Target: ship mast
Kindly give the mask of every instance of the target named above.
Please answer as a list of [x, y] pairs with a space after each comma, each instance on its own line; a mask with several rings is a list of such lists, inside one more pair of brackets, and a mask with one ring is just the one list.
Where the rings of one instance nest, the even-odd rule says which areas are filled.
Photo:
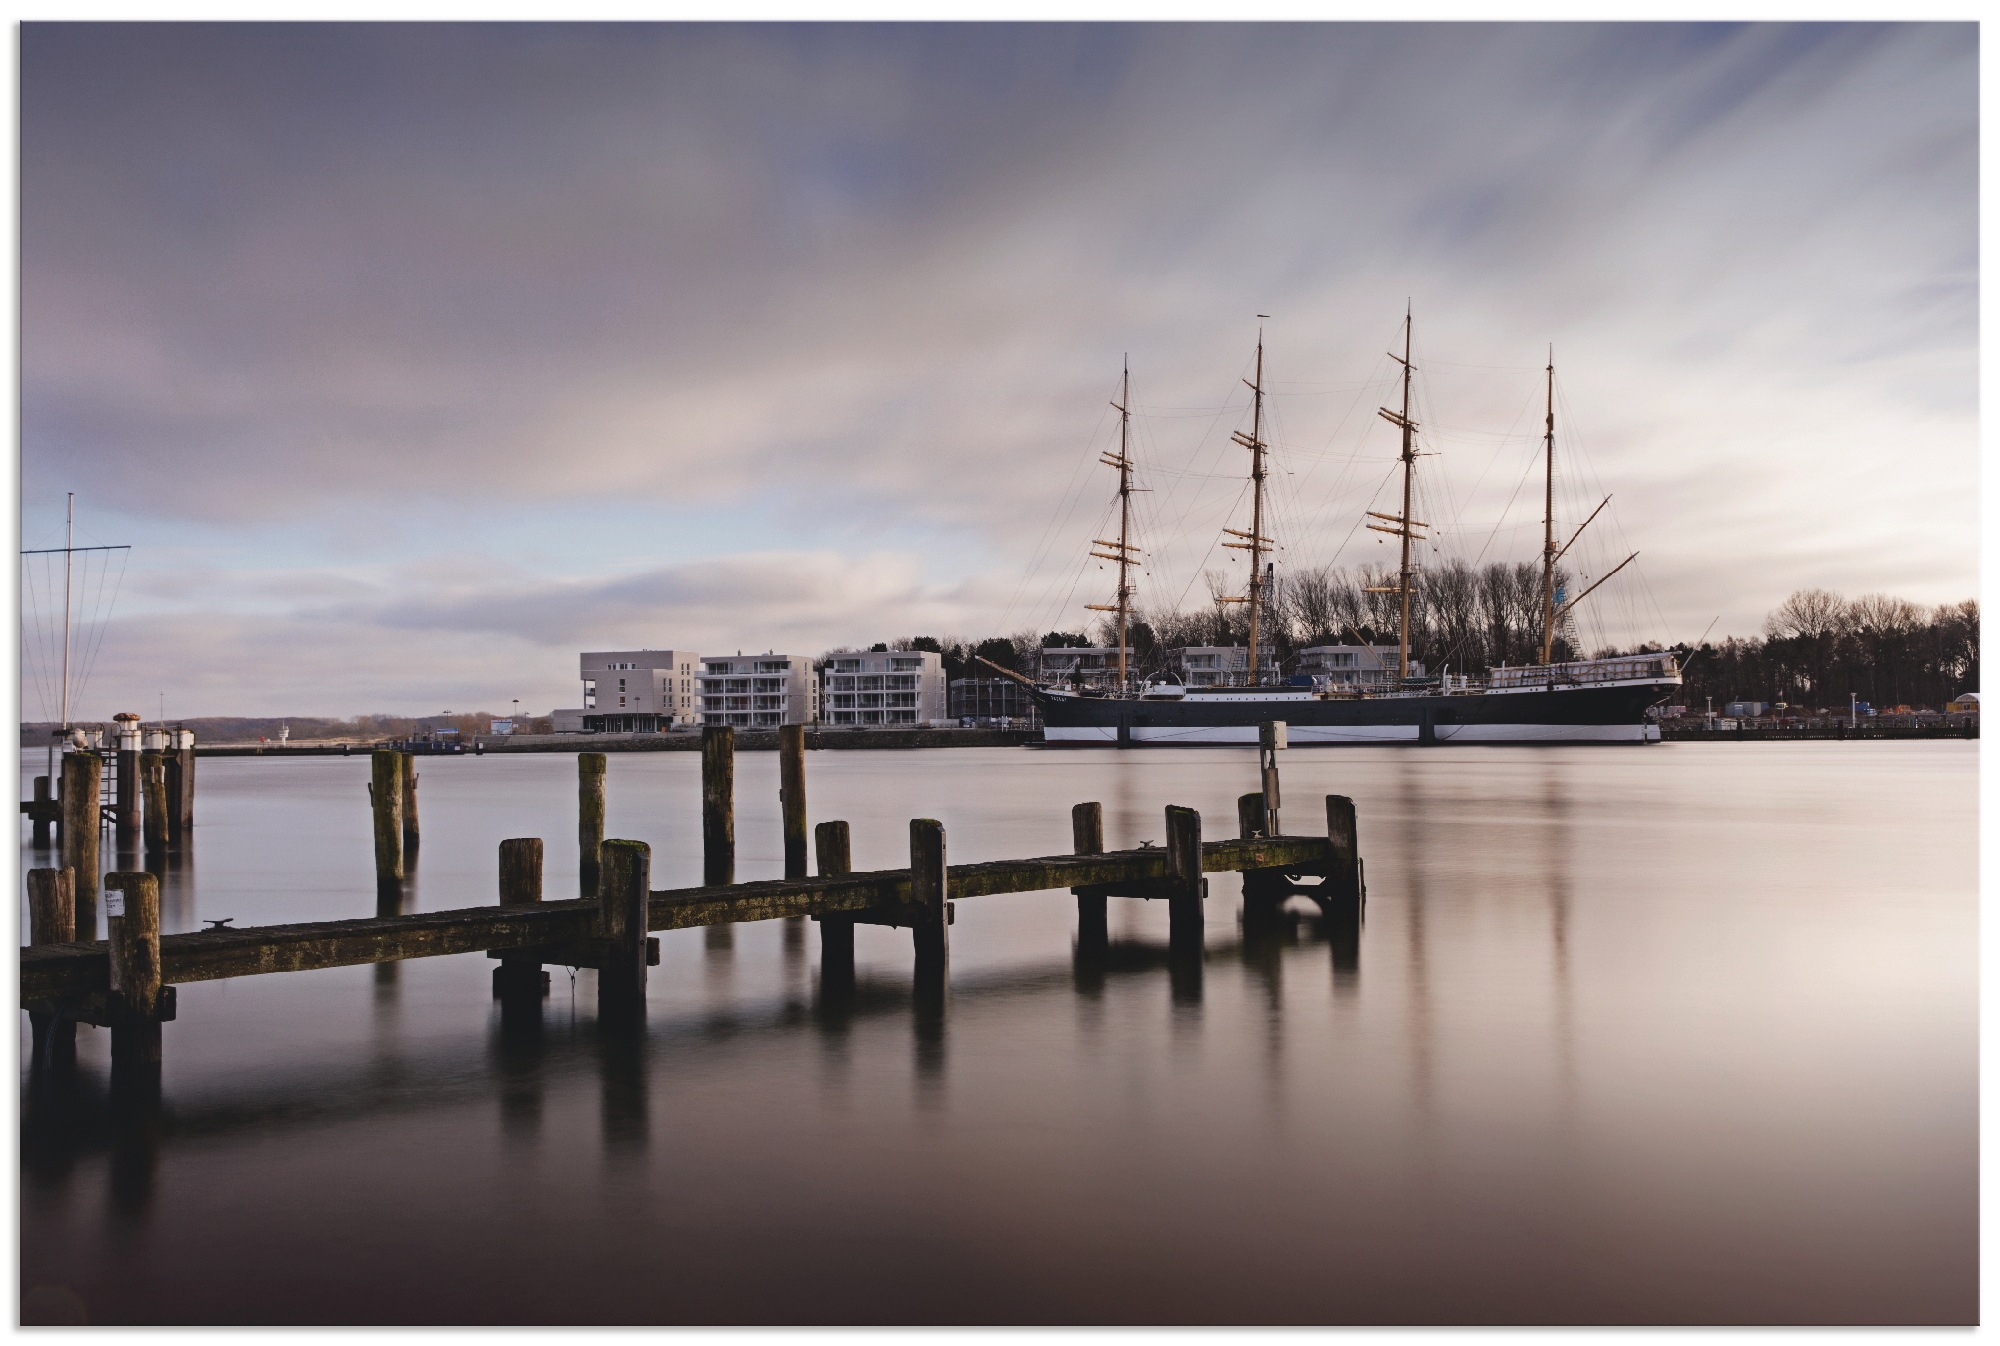
[[74, 552], [74, 491], [67, 496], [67, 517], [64, 556], [65, 587], [64, 598], [62, 680], [60, 701], [62, 729], [66, 731], [70, 728], [69, 692], [70, 688], [72, 563]]
[[1553, 437], [1554, 433], [1552, 344], [1547, 369], [1547, 403], [1545, 427], [1545, 534], [1543, 554], [1543, 626], [1541, 652], [1541, 664], [1551, 664], [1555, 621], [1554, 592], [1554, 575], [1557, 552], [1553, 530]]
[[1134, 589], [1129, 578], [1130, 567], [1135, 563], [1135, 547], [1129, 542], [1132, 465], [1129, 448], [1129, 360], [1123, 372], [1120, 400], [1111, 404], [1120, 414], [1120, 443], [1116, 454], [1103, 454], [1099, 461], [1119, 471], [1120, 527], [1117, 541], [1094, 539], [1095, 544], [1109, 549], [1105, 552], [1091, 552], [1092, 556], [1118, 564], [1118, 584], [1115, 604], [1085, 604], [1088, 610], [1117, 612], [1117, 653], [1118, 687], [1123, 690], [1129, 687], [1127, 657], [1130, 602]]
[[1253, 391], [1253, 427], [1247, 438], [1241, 431], [1232, 432], [1232, 439], [1252, 452], [1253, 515], [1251, 529], [1247, 531], [1224, 528], [1224, 532], [1242, 540], [1223, 543], [1226, 548], [1249, 551], [1250, 572], [1247, 596], [1222, 600], [1248, 603], [1248, 640], [1246, 680], [1251, 686], [1259, 682], [1260, 666], [1258, 659], [1260, 616], [1265, 600], [1264, 551], [1275, 544], [1263, 532], [1266, 442], [1262, 439], [1262, 369], [1263, 343], [1261, 327], [1257, 341], [1254, 379], [1244, 381]]
[[1412, 311], [1406, 308], [1405, 351], [1401, 356], [1389, 353], [1402, 367], [1402, 406], [1400, 414], [1387, 408], [1379, 408], [1379, 414], [1400, 429], [1403, 472], [1403, 501], [1400, 516], [1367, 511], [1372, 517], [1388, 521], [1391, 526], [1369, 523], [1369, 529], [1398, 536], [1402, 542], [1398, 585], [1369, 588], [1367, 592], [1394, 592], [1400, 594], [1398, 680], [1408, 680], [1412, 583], [1411, 543], [1428, 540], [1412, 530], [1429, 526], [1412, 518], [1415, 422], [1410, 419], [1412, 387]]

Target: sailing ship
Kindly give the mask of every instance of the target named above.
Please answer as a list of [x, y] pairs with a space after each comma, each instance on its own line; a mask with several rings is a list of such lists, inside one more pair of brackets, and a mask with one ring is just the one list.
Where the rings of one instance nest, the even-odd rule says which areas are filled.
[[1672, 652], [1557, 662], [1554, 642], [1579, 603], [1638, 556], [1636, 551], [1573, 598], [1563, 594], [1556, 566], [1605, 505], [1601, 504], [1560, 548], [1554, 529], [1555, 414], [1552, 353], [1547, 370], [1540, 663], [1489, 669], [1484, 677], [1424, 674], [1411, 658], [1411, 612], [1416, 570], [1411, 547], [1428, 540], [1428, 524], [1413, 517], [1417, 424], [1412, 418], [1412, 316], [1406, 311], [1403, 354], [1389, 354], [1400, 365], [1401, 407], [1379, 411], [1400, 432], [1401, 513], [1367, 512], [1367, 527], [1400, 539], [1400, 563], [1395, 584], [1373, 586], [1368, 591], [1394, 596], [1399, 633], [1392, 667], [1383, 648], [1379, 686], [1338, 685], [1329, 677], [1278, 683], [1267, 678], [1268, 602], [1272, 575], [1264, 556], [1277, 545], [1265, 532], [1266, 456], [1262, 332], [1256, 345], [1250, 430], [1231, 437], [1251, 454], [1252, 513], [1248, 530], [1227, 529], [1226, 547], [1247, 552], [1250, 568], [1245, 592], [1220, 601], [1247, 604], [1247, 647], [1242, 684], [1194, 687], [1167, 680], [1136, 684], [1125, 665], [1137, 550], [1129, 536], [1132, 483], [1129, 365], [1121, 384], [1119, 449], [1101, 459], [1119, 472], [1120, 528], [1118, 540], [1095, 539], [1093, 556], [1118, 565], [1115, 602], [1085, 606], [1117, 615], [1117, 681], [1107, 689], [1041, 685], [993, 664], [994, 669], [1028, 684], [1044, 718], [1044, 741], [1051, 745], [1165, 746], [1257, 743], [1262, 723], [1283, 720], [1291, 744], [1651, 743], [1659, 741], [1658, 725], [1646, 714], [1681, 686], [1681, 672]]

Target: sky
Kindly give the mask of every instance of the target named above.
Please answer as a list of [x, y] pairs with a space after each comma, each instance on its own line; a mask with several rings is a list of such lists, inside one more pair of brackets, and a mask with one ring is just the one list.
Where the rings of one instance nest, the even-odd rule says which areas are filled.
[[[1406, 310], [1412, 323], [1426, 561], [1531, 561], [1539, 552], [1544, 365], [1555, 361], [1559, 529], [1613, 498], [1572, 554], [1584, 582], [1641, 553], [1590, 600], [1585, 636], [1609, 644], [1755, 633], [1772, 605], [1804, 586], [1948, 602], [1977, 596], [1977, 43], [1973, 24], [26, 25], [20, 35], [20, 546], [62, 546], [66, 492], [76, 492], [78, 544], [130, 544], [79, 576], [76, 715], [338, 715], [575, 707], [581, 649], [817, 652], [900, 637], [1081, 629], [1116, 580], [1087, 556], [1112, 514], [1119, 381], [1129, 361], [1144, 605], [1194, 606], [1243, 577], [1218, 530], [1245, 526], [1249, 379], [1262, 333], [1278, 569], [1393, 563], [1393, 544], [1358, 523], [1399, 504], [1392, 406]], [[34, 556], [23, 563], [21, 714], [52, 714], [61, 576]]]

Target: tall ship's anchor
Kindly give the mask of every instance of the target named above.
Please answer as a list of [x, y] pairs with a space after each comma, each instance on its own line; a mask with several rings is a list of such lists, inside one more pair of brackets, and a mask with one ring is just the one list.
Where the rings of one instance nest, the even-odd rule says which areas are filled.
[[1380, 665], [1380, 686], [1338, 685], [1329, 676], [1278, 683], [1269, 611], [1271, 572], [1264, 558], [1277, 544], [1266, 533], [1266, 456], [1262, 333], [1256, 348], [1250, 432], [1231, 436], [1251, 454], [1252, 510], [1249, 529], [1226, 529], [1225, 547], [1246, 552], [1251, 566], [1245, 593], [1218, 597], [1218, 602], [1246, 604], [1247, 636], [1243, 681], [1237, 685], [1191, 686], [1172, 681], [1138, 682], [1126, 664], [1135, 565], [1140, 551], [1130, 540], [1131, 453], [1129, 367], [1120, 388], [1120, 449], [1101, 458], [1119, 472], [1120, 528], [1117, 540], [1095, 539], [1093, 556], [1118, 565], [1116, 601], [1086, 608], [1116, 614], [1117, 670], [1115, 683], [1101, 689], [1042, 685], [983, 659], [996, 671], [1028, 685], [1043, 714], [1047, 744], [1145, 746], [1254, 744], [1264, 721], [1286, 721], [1290, 744], [1552, 743], [1556, 742], [1651, 743], [1661, 738], [1647, 712], [1683, 685], [1680, 667], [1671, 651], [1556, 662], [1555, 647], [1580, 602], [1638, 557], [1635, 551], [1573, 597], [1568, 596], [1556, 566], [1610, 500], [1600, 503], [1566, 543], [1557, 546], [1554, 524], [1555, 407], [1552, 357], [1547, 368], [1544, 537], [1541, 550], [1540, 663], [1489, 668], [1484, 676], [1427, 676], [1411, 656], [1412, 602], [1416, 592], [1413, 545], [1430, 540], [1413, 511], [1418, 426], [1411, 412], [1412, 318], [1406, 311], [1404, 351], [1397, 356], [1402, 387], [1401, 409], [1381, 408], [1379, 414], [1400, 431], [1401, 512], [1366, 511], [1366, 527], [1399, 539], [1400, 562], [1394, 583], [1368, 586], [1364, 592], [1393, 596], [1398, 630], [1394, 665], [1368, 641], [1359, 647]]

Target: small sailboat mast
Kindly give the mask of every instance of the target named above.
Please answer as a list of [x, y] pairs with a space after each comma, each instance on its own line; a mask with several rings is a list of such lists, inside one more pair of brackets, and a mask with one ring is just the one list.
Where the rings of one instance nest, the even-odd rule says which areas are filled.
[[1129, 359], [1124, 369], [1119, 400], [1111, 405], [1120, 412], [1120, 443], [1116, 454], [1103, 454], [1099, 461], [1119, 471], [1120, 527], [1117, 541], [1094, 539], [1095, 544], [1109, 550], [1090, 553], [1095, 557], [1117, 563], [1118, 581], [1115, 604], [1085, 604], [1088, 610], [1115, 612], [1117, 616], [1117, 665], [1119, 690], [1126, 690], [1130, 686], [1127, 654], [1130, 604], [1135, 589], [1130, 580], [1130, 567], [1136, 563], [1135, 548], [1129, 541], [1133, 465], [1129, 445]]
[[1262, 382], [1263, 334], [1260, 326], [1257, 342], [1254, 379], [1244, 381], [1253, 391], [1253, 426], [1248, 437], [1240, 431], [1232, 432], [1232, 439], [1252, 452], [1253, 517], [1249, 531], [1224, 528], [1224, 532], [1241, 540], [1222, 543], [1225, 548], [1249, 551], [1250, 573], [1246, 596], [1222, 599], [1226, 602], [1244, 602], [1248, 604], [1248, 637], [1246, 683], [1253, 686], [1260, 681], [1261, 666], [1258, 659], [1260, 636], [1260, 618], [1265, 602], [1264, 552], [1275, 544], [1263, 532], [1267, 445], [1262, 436]]

